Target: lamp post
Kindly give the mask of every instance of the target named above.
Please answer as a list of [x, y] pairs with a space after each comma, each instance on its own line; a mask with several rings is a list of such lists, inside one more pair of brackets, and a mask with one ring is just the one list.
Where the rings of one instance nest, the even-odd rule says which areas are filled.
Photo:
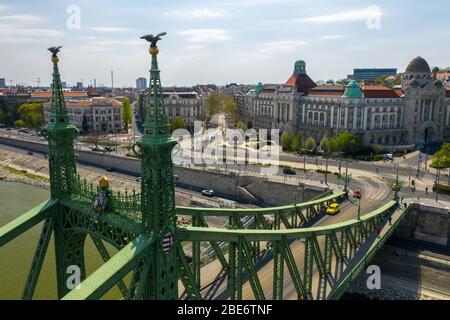
[[436, 171], [437, 169], [436, 176], [435, 186], [436, 190], [436, 202], [438, 202], [439, 198], [439, 192], [440, 174], [440, 158], [437, 159], [437, 162]]
[[395, 193], [395, 199], [398, 203], [398, 192], [400, 188], [399, 181], [399, 166], [400, 165], [396, 164], [396, 176]]
[[346, 164], [346, 168], [345, 179], [344, 192], [347, 192], [348, 190], [348, 167], [349, 163], [347, 159]]
[[326, 163], [325, 178], [325, 184], [328, 185], [327, 181], [328, 182], [327, 178], [328, 174], [328, 156], [326, 159]]

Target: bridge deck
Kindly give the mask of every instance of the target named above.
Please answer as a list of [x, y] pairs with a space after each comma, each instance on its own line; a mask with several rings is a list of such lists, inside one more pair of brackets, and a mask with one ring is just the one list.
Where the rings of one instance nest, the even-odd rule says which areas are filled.
[[[336, 259], [332, 260], [332, 276], [322, 278], [319, 273], [316, 265], [313, 266], [312, 287], [312, 291], [309, 297], [311, 299], [317, 299], [338, 298], [345, 290], [348, 285], [359, 273], [366, 264], [384, 243], [395, 228], [396, 224], [406, 213], [402, 210], [397, 210], [392, 215], [392, 227], [385, 219], [380, 226], [382, 229], [379, 239], [375, 231], [372, 231], [363, 243], [358, 248], [348, 249], [348, 258], [338, 263]], [[202, 298], [217, 299], [228, 299], [229, 295], [227, 287], [227, 277], [219, 262], [216, 260], [202, 268], [201, 277]], [[272, 299], [274, 269], [273, 260], [269, 254], [261, 261], [257, 265], [257, 274], [261, 284], [266, 299]], [[303, 269], [305, 253], [305, 248], [304, 239], [294, 240], [290, 245], [299, 273], [303, 275]], [[297, 299], [298, 297], [293, 281], [292, 281], [287, 267], [285, 264], [284, 268], [283, 295], [283, 299]], [[249, 300], [255, 299], [250, 283], [246, 281], [243, 286], [242, 298]], [[325, 245], [325, 236], [318, 237], [318, 242], [322, 252]], [[318, 222], [314, 227], [330, 224], [327, 218]], [[340, 219], [348, 219], [348, 216], [344, 214]], [[180, 284], [180, 295], [184, 289]]]

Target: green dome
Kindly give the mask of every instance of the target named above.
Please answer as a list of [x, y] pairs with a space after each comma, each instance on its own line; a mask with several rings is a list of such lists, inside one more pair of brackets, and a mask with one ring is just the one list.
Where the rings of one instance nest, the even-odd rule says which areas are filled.
[[359, 99], [363, 98], [363, 94], [359, 85], [357, 81], [353, 80], [351, 80], [346, 89], [342, 97], [344, 98], [353, 99]]
[[256, 86], [255, 90], [255, 94], [258, 95], [259, 95], [259, 94], [262, 90], [263, 89], [263, 85], [260, 81]]
[[294, 69], [295, 69], [294, 73], [298, 75], [301, 74], [306, 74], [306, 63], [302, 60], [298, 60], [300, 61], [296, 61], [295, 64]]

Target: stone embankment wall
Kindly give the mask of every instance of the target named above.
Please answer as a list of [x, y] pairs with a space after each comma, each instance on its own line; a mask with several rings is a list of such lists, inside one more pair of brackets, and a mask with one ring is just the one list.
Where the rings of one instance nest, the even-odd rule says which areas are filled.
[[[290, 185], [269, 181], [262, 178], [251, 176], [234, 176], [216, 172], [186, 168], [179, 167], [175, 167], [174, 172], [178, 177], [177, 184], [182, 187], [191, 187], [199, 189], [213, 189], [219, 194], [228, 195], [246, 201], [254, 202], [255, 200], [268, 205], [281, 205], [295, 202], [295, 192], [300, 203], [302, 196], [302, 191], [298, 191], [294, 185]], [[101, 168], [113, 168], [115, 171], [135, 176], [140, 176], [140, 160], [88, 151], [76, 150], [77, 162], [83, 164]], [[48, 148], [47, 144], [4, 137], [0, 137], [0, 144], [16, 147], [40, 153], [48, 153]], [[326, 191], [326, 189], [307, 185], [305, 192], [305, 200], [316, 197]]]

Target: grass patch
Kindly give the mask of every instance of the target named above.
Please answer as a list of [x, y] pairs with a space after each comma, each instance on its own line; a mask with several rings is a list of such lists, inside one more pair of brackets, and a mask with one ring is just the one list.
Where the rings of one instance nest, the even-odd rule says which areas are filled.
[[24, 176], [32, 180], [35, 180], [43, 182], [49, 182], [49, 178], [31, 173], [30, 173], [25, 170], [21, 170], [5, 165], [2, 164], [1, 167], [6, 170], [10, 173], [15, 175], [19, 175]]

